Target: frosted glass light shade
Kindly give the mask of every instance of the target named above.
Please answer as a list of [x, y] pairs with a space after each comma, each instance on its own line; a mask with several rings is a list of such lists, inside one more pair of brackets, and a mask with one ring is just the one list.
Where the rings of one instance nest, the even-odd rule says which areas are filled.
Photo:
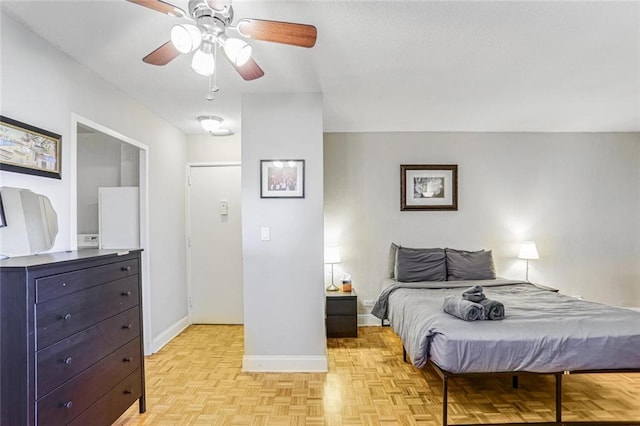
[[252, 47], [244, 41], [240, 39], [234, 38], [229, 38], [224, 41], [224, 51], [226, 55], [235, 65], [240, 66], [246, 63], [251, 56], [252, 51]]
[[189, 24], [179, 24], [173, 26], [171, 30], [171, 40], [175, 48], [182, 53], [188, 53], [195, 50], [200, 46], [202, 39], [200, 30], [195, 25]]
[[211, 45], [208, 43], [203, 43], [199, 50], [194, 53], [191, 66], [194, 71], [199, 74], [205, 76], [210, 76], [214, 74], [215, 68], [215, 59], [211, 51]]
[[199, 116], [198, 119], [203, 129], [208, 132], [215, 132], [219, 130], [222, 122], [222, 118], [217, 116]]
[[523, 259], [539, 259], [539, 256], [535, 242], [530, 242], [525, 242], [521, 243], [518, 258]]
[[324, 263], [327, 264], [334, 264], [341, 263], [341, 259], [339, 249], [336, 245], [331, 247], [327, 247], [325, 248], [324, 259]]

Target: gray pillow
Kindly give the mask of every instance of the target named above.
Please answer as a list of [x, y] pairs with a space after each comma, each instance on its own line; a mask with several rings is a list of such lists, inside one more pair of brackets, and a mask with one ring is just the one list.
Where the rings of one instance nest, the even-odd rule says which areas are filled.
[[395, 278], [396, 274], [395, 272], [396, 264], [397, 251], [399, 247], [400, 246], [394, 243], [391, 243], [389, 251], [388, 260], [387, 277], [393, 279]]
[[399, 247], [397, 251], [396, 274], [397, 281], [405, 282], [436, 281], [445, 281], [447, 276], [445, 251], [440, 248], [411, 248]]
[[456, 250], [447, 248], [445, 250], [446, 254], [447, 274], [447, 280], [471, 280], [496, 279], [496, 273], [491, 250], [471, 251]]

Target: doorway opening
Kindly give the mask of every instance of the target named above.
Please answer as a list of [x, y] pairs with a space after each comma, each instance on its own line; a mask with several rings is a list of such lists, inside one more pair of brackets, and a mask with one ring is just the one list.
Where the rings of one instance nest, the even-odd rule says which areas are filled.
[[[142, 297], [144, 350], [146, 356], [152, 354], [151, 337], [150, 292], [148, 226], [148, 146], [97, 123], [76, 114], [72, 114], [71, 161], [70, 169], [71, 179], [71, 250], [86, 248], [142, 248]], [[110, 216], [109, 211], [117, 211], [118, 209], [108, 210], [109, 201], [113, 205], [113, 190], [116, 190], [115, 204], [120, 205], [128, 199], [128, 216], [108, 220]], [[118, 223], [127, 228], [126, 232], [118, 232]], [[121, 198], [120, 188], [129, 194]], [[98, 202], [101, 197], [105, 202]]]

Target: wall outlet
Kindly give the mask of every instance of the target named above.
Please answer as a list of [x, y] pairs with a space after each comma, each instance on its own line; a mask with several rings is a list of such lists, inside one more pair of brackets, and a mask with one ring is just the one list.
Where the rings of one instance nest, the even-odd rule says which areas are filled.
[[77, 234], [77, 246], [80, 248], [97, 248], [99, 245], [99, 234]]
[[366, 307], [371, 307], [373, 306], [375, 301], [371, 299], [364, 299], [362, 302], [363, 306]]

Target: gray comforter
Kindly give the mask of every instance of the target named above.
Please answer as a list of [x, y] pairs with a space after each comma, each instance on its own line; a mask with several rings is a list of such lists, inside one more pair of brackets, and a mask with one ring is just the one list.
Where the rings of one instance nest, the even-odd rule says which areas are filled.
[[[496, 279], [483, 281], [462, 281], [403, 283], [389, 280], [389, 286], [382, 291], [371, 313], [380, 318], [389, 320], [392, 327], [402, 340], [408, 354], [415, 366], [423, 367], [429, 358], [442, 369], [455, 373], [528, 371], [541, 373], [584, 370], [619, 369], [640, 369], [640, 312], [579, 300], [523, 282]], [[442, 308], [444, 297], [451, 295], [460, 295], [462, 291], [475, 284], [481, 285], [488, 298], [502, 302], [505, 308], [505, 319], [501, 321], [463, 321], [444, 312]]]

